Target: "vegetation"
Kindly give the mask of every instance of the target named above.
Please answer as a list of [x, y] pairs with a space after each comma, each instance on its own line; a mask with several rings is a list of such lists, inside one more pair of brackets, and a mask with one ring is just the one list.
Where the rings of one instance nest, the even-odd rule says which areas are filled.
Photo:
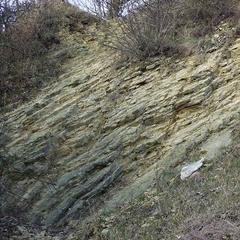
[[128, 57], [142, 60], [149, 57], [161, 54], [171, 54], [176, 48], [178, 38], [176, 30], [180, 12], [177, 5], [174, 0], [158, 0], [150, 2], [145, 2], [144, 6], [136, 10], [133, 6], [129, 6], [129, 10], [130, 14], [126, 19], [120, 20], [121, 33], [117, 35], [117, 41], [112, 45], [122, 54]]
[[238, 15], [238, 2], [234, 0], [221, 1], [203, 0], [198, 1], [190, 0], [179, 1], [177, 0], [155, 0], [151, 1], [143, 0], [141, 5], [136, 7], [135, 1], [129, 5], [127, 11], [129, 14], [124, 18], [118, 19], [118, 21], [121, 31], [115, 32], [117, 40], [113, 44], [114, 48], [124, 56], [133, 59], [138, 59], [143, 60], [149, 57], [157, 55], [171, 55], [184, 50], [180, 48], [185, 44], [184, 41], [194, 41], [198, 42], [200, 38], [212, 33], [217, 25], [223, 20], [227, 18], [236, 18]]
[[[96, 14], [102, 18], [108, 18], [112, 19], [114, 18], [123, 16], [123, 13], [126, 7], [125, 7], [127, 3], [132, 2], [134, 2], [130, 0], [90, 0], [88, 4], [83, 0], [75, 0], [77, 1], [73, 1], [81, 7], [87, 8], [87, 9], [95, 14]], [[137, 2], [137, 1], [133, 1], [135, 2]]]
[[61, 64], [63, 60], [69, 56], [67, 52], [60, 58], [55, 58], [51, 53], [59, 47], [61, 42], [60, 32], [67, 31], [69, 34], [76, 29], [81, 17], [81, 12], [74, 7], [59, 0], [60, 1], [30, 1], [18, 3], [18, 7], [9, 1], [5, 4], [0, 16], [1, 21], [0, 42], [0, 53], [1, 57], [0, 62], [0, 88], [1, 92], [0, 107], [14, 100], [17, 101], [25, 98], [34, 90], [42, 86], [58, 74], [61, 70]]
[[185, 9], [186, 13], [186, 16], [195, 22], [201, 21], [210, 24], [218, 24], [219, 22], [227, 17], [230, 17], [235, 14], [237, 10], [238, 4], [236, 0], [201, 0], [197, 1], [191, 0], [186, 0], [184, 4]]

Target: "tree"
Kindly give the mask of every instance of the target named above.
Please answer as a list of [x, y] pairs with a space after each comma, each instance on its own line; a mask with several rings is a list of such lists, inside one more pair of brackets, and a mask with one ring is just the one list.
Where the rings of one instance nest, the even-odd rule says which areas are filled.
[[15, 15], [15, 11], [13, 7], [13, 4], [11, 0], [0, 0], [0, 32], [5, 31], [8, 27], [11, 21], [12, 22], [13, 20]]
[[112, 18], [121, 16], [124, 10], [124, 6], [130, 1], [128, 0], [110, 0], [108, 6], [108, 15], [111, 19]]
[[34, 6], [36, 2], [33, 0], [26, 1], [12, 0], [0, 0], [0, 33], [7, 30], [15, 21], [16, 23], [17, 18], [27, 11], [33, 6]]
[[125, 8], [125, 5], [132, 0], [90, 0], [88, 4], [84, 3], [86, 2], [82, 0], [76, 0], [75, 3], [81, 7], [87, 8], [88, 10], [93, 12], [98, 15], [99, 15], [104, 18], [110, 18], [121, 17]]

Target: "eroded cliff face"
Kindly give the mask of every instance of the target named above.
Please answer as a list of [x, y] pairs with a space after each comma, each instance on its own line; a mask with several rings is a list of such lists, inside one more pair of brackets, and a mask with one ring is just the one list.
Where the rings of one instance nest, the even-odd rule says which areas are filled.
[[129, 66], [125, 63], [116, 62], [116, 57], [108, 51], [97, 47], [95, 42], [89, 42], [88, 51], [71, 60], [64, 66], [65, 72], [56, 83], [43, 90], [35, 99], [4, 114], [1, 119], [1, 159], [11, 163], [7, 166], [8, 189], [1, 197], [3, 213], [12, 207], [24, 210], [31, 221], [49, 226], [66, 224], [72, 219], [83, 219], [102, 208], [111, 209], [128, 201], [150, 188], [154, 181], [156, 170], [169, 166], [175, 167], [180, 166], [193, 159], [198, 160], [204, 156], [209, 162], [215, 154], [220, 154], [222, 148], [231, 144], [232, 129], [240, 120], [240, 41], [236, 40], [232, 46], [219, 49], [203, 57], [195, 55], [182, 60], [170, 59], [153, 59], [149, 62]]

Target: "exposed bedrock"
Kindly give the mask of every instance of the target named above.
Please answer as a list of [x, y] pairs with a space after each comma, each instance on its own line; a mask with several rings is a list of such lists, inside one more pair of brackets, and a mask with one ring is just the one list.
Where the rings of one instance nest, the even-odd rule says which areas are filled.
[[6, 204], [2, 206], [2, 212], [11, 206], [23, 208], [33, 222], [40, 222], [48, 225], [63, 224], [73, 218], [82, 219], [102, 207], [111, 208], [130, 200], [150, 187], [154, 180], [156, 169], [162, 165], [176, 166], [188, 161], [193, 148], [210, 161], [213, 155], [217, 154], [226, 146], [231, 143], [231, 133], [233, 126], [239, 122], [240, 114], [240, 40], [228, 49], [224, 48], [214, 52], [201, 59], [196, 55], [184, 60], [166, 60], [164, 64], [157, 58], [143, 67], [129, 66], [115, 67], [114, 58], [109, 56], [107, 52], [91, 52], [86, 56], [73, 59], [65, 68], [67, 72], [61, 76], [59, 82], [46, 88], [32, 101], [16, 108], [1, 117], [0, 146], [2, 159], [12, 160], [6, 171], [10, 180], [9, 188], [15, 197], [6, 192], [1, 197]]

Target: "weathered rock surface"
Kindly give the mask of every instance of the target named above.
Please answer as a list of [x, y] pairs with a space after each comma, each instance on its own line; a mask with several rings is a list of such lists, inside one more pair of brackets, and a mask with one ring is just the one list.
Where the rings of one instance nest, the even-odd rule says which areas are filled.
[[101, 207], [111, 208], [130, 200], [151, 186], [155, 176], [155, 170], [165, 164], [175, 166], [188, 161], [193, 148], [209, 160], [224, 147], [231, 143], [231, 129], [240, 120], [240, 41], [238, 40], [228, 49], [224, 48], [207, 55], [202, 59], [197, 56], [192, 56], [184, 60], [168, 59], [164, 61], [157, 59], [140, 68], [136, 66], [116, 66], [115, 59], [102, 50], [91, 50], [86, 54], [73, 59], [65, 67], [65, 72], [57, 83], [46, 88], [32, 101], [4, 114], [1, 118], [2, 129], [0, 133], [1, 159], [13, 159], [8, 171], [11, 182], [11, 192], [17, 192], [16, 200], [6, 192], [0, 199], [7, 202], [5, 209], [11, 202], [22, 209], [25, 205], [25, 211], [33, 222], [40, 222], [47, 225], [63, 224], [72, 218], [82, 219]]

